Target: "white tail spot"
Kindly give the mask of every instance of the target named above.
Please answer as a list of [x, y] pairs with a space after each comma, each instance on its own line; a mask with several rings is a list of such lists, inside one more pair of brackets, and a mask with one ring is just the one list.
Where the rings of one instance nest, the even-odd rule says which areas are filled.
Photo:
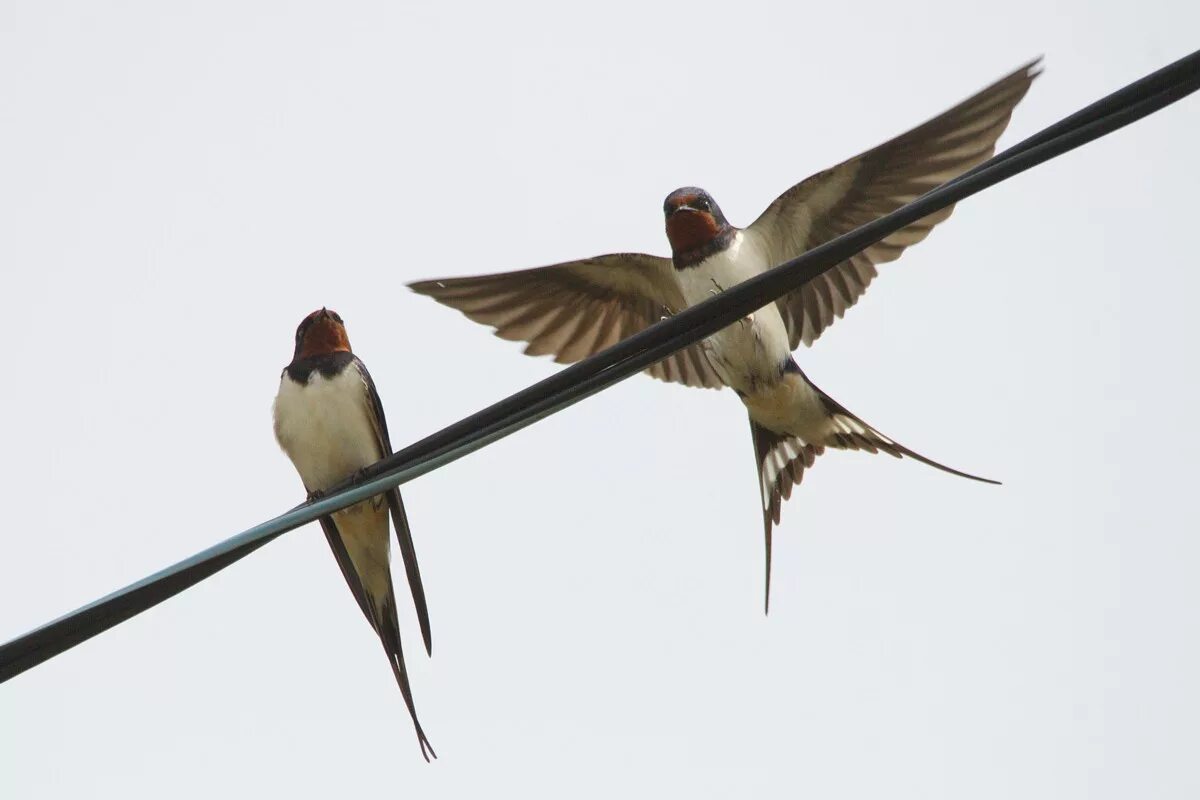
[[764, 511], [769, 509], [772, 492], [776, 479], [788, 464], [800, 457], [807, 444], [799, 437], [790, 437], [779, 442], [764, 456], [761, 468], [761, 488]]

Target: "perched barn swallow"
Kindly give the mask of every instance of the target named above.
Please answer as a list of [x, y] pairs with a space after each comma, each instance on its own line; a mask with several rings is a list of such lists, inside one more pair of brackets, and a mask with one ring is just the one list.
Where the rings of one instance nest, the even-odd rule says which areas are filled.
[[[354, 475], [392, 452], [384, 411], [368, 368], [352, 353], [343, 321], [337, 313], [323, 308], [307, 316], [297, 328], [293, 360], [284, 368], [274, 407], [274, 430], [278, 442], [295, 466], [311, 499], [320, 497], [326, 489]], [[400, 552], [427, 652], [431, 654], [431, 636], [426, 601], [406, 512], [398, 489], [394, 489], [320, 519], [322, 529], [355, 599], [383, 645], [412, 719], [424, 758], [436, 757], [417, 717], [401, 644], [396, 601], [390, 567], [389, 512], [396, 531]]]
[[[668, 194], [663, 209], [672, 258], [625, 252], [516, 272], [415, 282], [411, 288], [492, 327], [500, 338], [528, 341], [527, 355], [551, 354], [560, 363], [574, 362], [598, 352], [660, 320], [898, 208], [987, 159], [1039, 70], [1035, 60], [937, 117], [888, 142], [802, 181], [781, 195], [746, 229], [731, 225], [708, 192], [691, 186]], [[952, 474], [993, 483], [928, 460], [879, 432], [815, 387], [790, 355], [801, 342], [810, 345], [865, 292], [881, 263], [893, 261], [952, 213], [951, 206], [903, 228], [744, 319], [648, 368], [651, 376], [691, 386], [734, 389], [747, 406], [760, 482], [766, 549], [766, 602], [769, 606], [772, 524], [779, 522], [781, 504], [826, 447], [910, 457]]]

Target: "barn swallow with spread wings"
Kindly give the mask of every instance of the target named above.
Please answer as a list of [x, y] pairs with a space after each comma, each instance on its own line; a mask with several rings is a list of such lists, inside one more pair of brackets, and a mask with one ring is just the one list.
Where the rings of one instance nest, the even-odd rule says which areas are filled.
[[[1035, 60], [951, 109], [900, 136], [800, 182], [780, 196], [746, 229], [731, 225], [708, 192], [691, 186], [668, 194], [663, 208], [671, 258], [624, 252], [515, 272], [414, 282], [411, 288], [492, 327], [500, 338], [528, 341], [527, 355], [551, 354], [560, 364], [574, 362], [598, 352], [662, 319], [886, 214], [986, 160], [1040, 69]], [[748, 409], [760, 485], [766, 548], [766, 603], [769, 607], [772, 525], [779, 522], [781, 504], [827, 447], [906, 456], [958, 476], [994, 483], [939, 464], [908, 449], [861, 420], [814, 385], [791, 357], [795, 347], [811, 344], [863, 294], [877, 274], [877, 265], [895, 260], [951, 214], [953, 205], [904, 227], [731, 326], [649, 367], [651, 376], [691, 386], [734, 389]]]
[[[384, 410], [367, 367], [352, 353], [343, 320], [337, 313], [323, 308], [307, 316], [297, 328], [293, 361], [284, 368], [274, 406], [274, 430], [278, 442], [295, 466], [311, 499], [392, 452]], [[399, 490], [395, 488], [320, 519], [320, 524], [351, 592], [382, 644], [411, 717], [425, 760], [436, 756], [418, 720], [400, 640], [396, 600], [390, 567], [389, 515], [394, 526], [426, 650], [431, 654], [431, 637], [426, 601], [410, 529]]]

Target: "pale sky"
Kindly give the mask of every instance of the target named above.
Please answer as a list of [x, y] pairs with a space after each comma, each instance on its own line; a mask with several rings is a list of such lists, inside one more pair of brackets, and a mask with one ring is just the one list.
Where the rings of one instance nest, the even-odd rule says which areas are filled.
[[[910, 461], [836, 451], [820, 459], [782, 513], [770, 618], [761, 615], [761, 521], [748, 425], [737, 397], [636, 379], [403, 488], [429, 599], [435, 655], [425, 658], [412, 613], [400, 614], [418, 709], [440, 760], [425, 765], [388, 666], [315, 525], [294, 532], [197, 587], [0, 687], [0, 798], [283, 796], [463, 797], [1192, 798], [1200, 795], [1200, 544], [1196, 492], [1195, 238], [1200, 98], [1196, 97], [967, 201], [927, 240], [887, 266], [861, 302], [797, 360], [817, 385], [893, 438], [948, 465], [1003, 480], [1001, 488], [959, 480]], [[528, 267], [623, 249], [667, 254], [660, 203], [679, 184], [708, 188], [734, 224], [745, 225], [792, 183], [918, 124], [1041, 53], [1046, 66], [1000, 143], [1005, 147], [1196, 47], [1200, 7], [1190, 2], [841, 3], [529, 4], [10, 2], [0, 8], [0, 282], [11, 325], [0, 425], [8, 515], [0, 541], [0, 640], [5, 640], [295, 505], [304, 490], [271, 436], [270, 406], [300, 318], [322, 305], [338, 310], [378, 385], [399, 447], [557, 370], [403, 286], [408, 280]]]

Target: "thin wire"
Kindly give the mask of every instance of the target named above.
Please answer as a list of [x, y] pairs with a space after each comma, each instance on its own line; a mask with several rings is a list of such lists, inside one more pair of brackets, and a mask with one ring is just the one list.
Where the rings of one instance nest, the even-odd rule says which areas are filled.
[[306, 503], [0, 646], [0, 683], [7, 680], [157, 604], [221, 570], [288, 531], [429, 472], [557, 412], [640, 371], [662, 358], [715, 332], [776, 299], [901, 228], [1021, 172], [1129, 124], [1200, 89], [1200, 55], [1200, 50], [1103, 98], [901, 208], [657, 324], [607, 349], [413, 444], [369, 467], [358, 483], [345, 482], [320, 500]]
[[[1116, 113], [1122, 107], [1144, 100], [1173, 87], [1186, 84], [1197, 72], [1197, 53], [1192, 53], [1106, 96], [1009, 148], [993, 160], [1007, 160], [1072, 130]], [[968, 178], [987, 166], [989, 162], [985, 162], [946, 182], [952, 184]]]

